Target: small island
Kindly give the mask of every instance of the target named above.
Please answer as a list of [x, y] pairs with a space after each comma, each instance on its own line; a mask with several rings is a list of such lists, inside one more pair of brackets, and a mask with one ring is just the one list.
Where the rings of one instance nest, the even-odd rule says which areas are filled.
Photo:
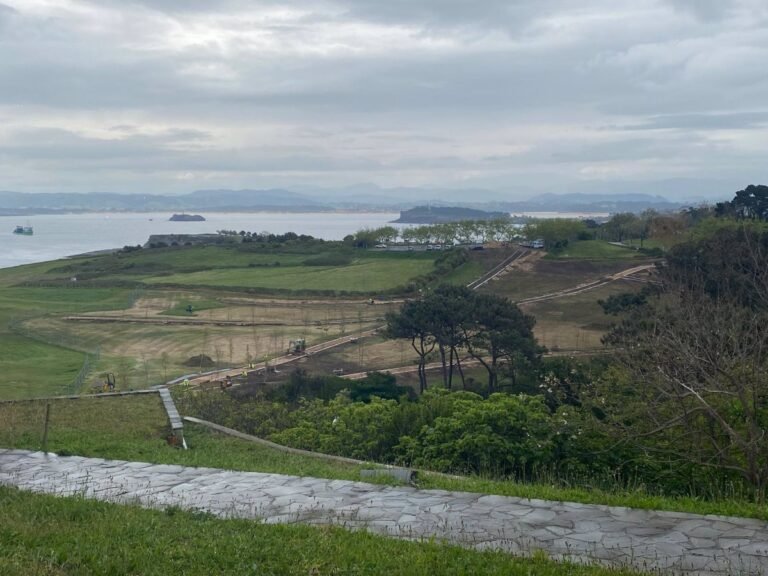
[[433, 224], [447, 222], [453, 222], [467, 220], [494, 220], [509, 219], [509, 214], [505, 212], [494, 212], [458, 207], [446, 207], [421, 206], [400, 212], [400, 217], [393, 223], [426, 224]]
[[169, 221], [192, 222], [197, 222], [206, 220], [203, 216], [195, 214], [174, 214], [170, 217]]

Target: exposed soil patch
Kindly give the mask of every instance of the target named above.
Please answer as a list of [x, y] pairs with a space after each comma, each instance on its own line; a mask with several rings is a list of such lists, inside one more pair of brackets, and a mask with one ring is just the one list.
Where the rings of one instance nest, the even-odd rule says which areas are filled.
[[213, 359], [206, 355], [202, 354], [195, 356], [191, 357], [183, 363], [185, 366], [192, 367], [198, 367], [209, 368], [215, 366]]

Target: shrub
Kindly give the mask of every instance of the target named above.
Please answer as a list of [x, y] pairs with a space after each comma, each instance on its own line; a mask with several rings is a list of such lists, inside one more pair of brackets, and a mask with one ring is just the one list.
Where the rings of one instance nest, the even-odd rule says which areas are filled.
[[557, 427], [541, 397], [513, 396], [497, 393], [484, 400], [475, 394], [465, 394], [454, 403], [454, 410], [450, 415], [437, 417], [431, 425], [425, 425], [415, 438], [402, 438], [398, 447], [399, 453], [417, 465], [444, 471], [461, 471], [502, 475], [528, 475], [532, 469], [551, 462], [554, 454]]

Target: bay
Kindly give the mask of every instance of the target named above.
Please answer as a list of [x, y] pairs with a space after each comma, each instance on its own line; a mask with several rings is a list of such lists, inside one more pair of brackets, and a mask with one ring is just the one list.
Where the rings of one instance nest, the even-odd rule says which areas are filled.
[[[145, 213], [117, 213], [112, 212], [22, 216], [0, 216], [0, 268], [53, 260], [73, 255], [146, 243], [151, 234], [192, 234], [215, 233], [222, 229], [239, 231], [280, 233], [293, 232], [330, 240], [338, 240], [363, 228], [373, 228], [385, 225], [398, 217], [398, 213], [381, 212], [363, 213], [353, 212], [289, 213], [261, 212], [247, 213], [204, 213], [205, 222], [171, 222], [169, 212]], [[34, 236], [12, 234], [17, 225], [34, 227]]]

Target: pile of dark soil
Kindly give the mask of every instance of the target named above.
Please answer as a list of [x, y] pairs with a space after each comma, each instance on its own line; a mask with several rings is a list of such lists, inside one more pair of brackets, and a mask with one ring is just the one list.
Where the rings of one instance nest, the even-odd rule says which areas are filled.
[[215, 363], [212, 358], [206, 355], [202, 354], [195, 356], [191, 357], [183, 363], [185, 366], [192, 367], [214, 367]]

